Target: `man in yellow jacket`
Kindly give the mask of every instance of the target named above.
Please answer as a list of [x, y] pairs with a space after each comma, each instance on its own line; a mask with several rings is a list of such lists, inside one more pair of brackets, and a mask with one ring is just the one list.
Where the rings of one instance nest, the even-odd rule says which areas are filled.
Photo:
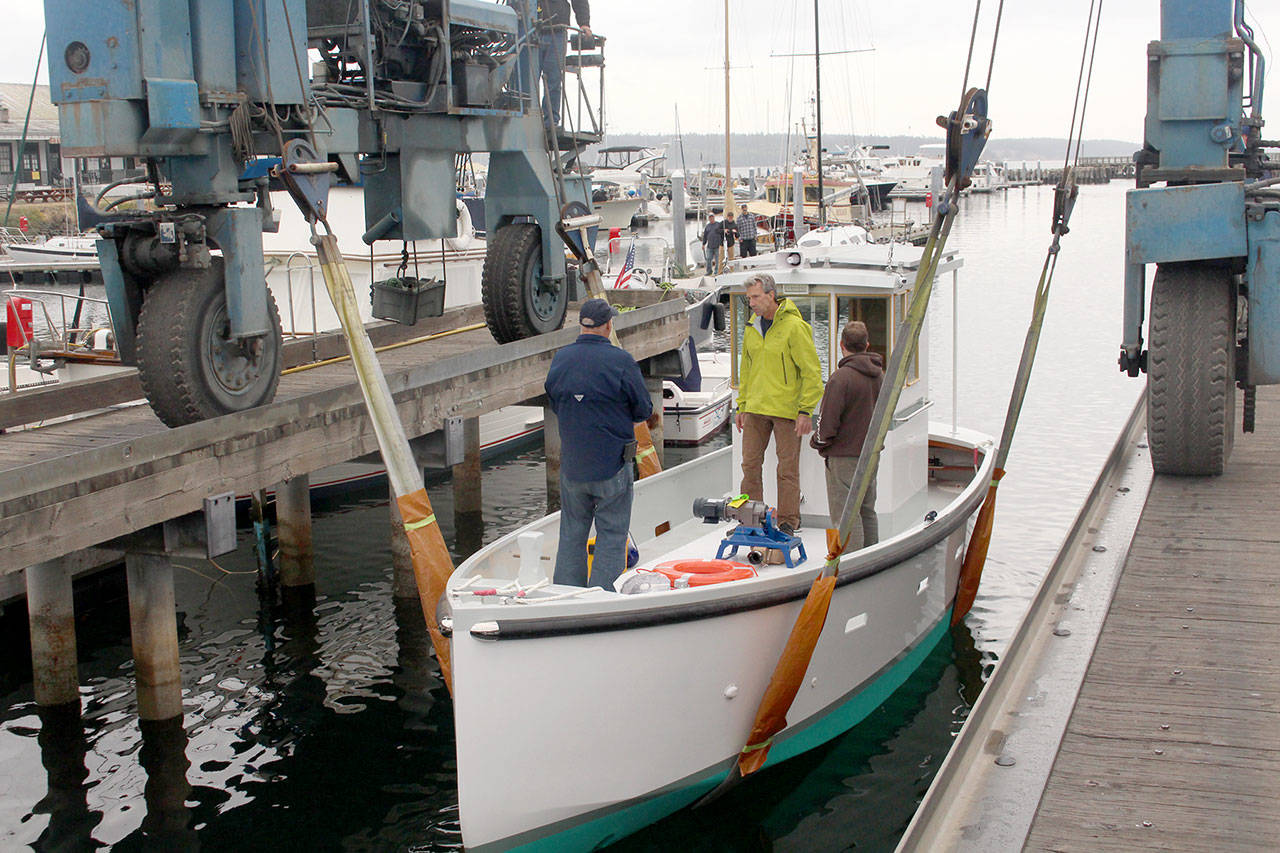
[[754, 500], [763, 500], [762, 465], [771, 434], [774, 440], [777, 459], [778, 528], [792, 534], [800, 525], [799, 457], [801, 438], [812, 430], [811, 416], [822, 395], [822, 375], [811, 328], [791, 300], [778, 298], [774, 277], [761, 273], [747, 280], [745, 293], [754, 316], [744, 331], [739, 370], [739, 387], [735, 425], [742, 434], [742, 472], [741, 491]]

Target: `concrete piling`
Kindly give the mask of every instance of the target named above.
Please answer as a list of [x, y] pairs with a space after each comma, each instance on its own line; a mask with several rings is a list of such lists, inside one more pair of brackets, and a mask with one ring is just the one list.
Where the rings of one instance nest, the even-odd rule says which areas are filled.
[[78, 710], [79, 704], [76, 638], [71, 575], [61, 560], [53, 560], [28, 567], [25, 573], [32, 656], [34, 693], [37, 704], [48, 707], [75, 704]]
[[182, 716], [182, 702], [173, 571], [172, 564], [168, 555], [131, 551], [126, 554], [126, 569], [139, 717], [144, 720], [166, 720]]
[[686, 269], [690, 266], [687, 251], [686, 222], [685, 216], [686, 200], [686, 191], [683, 171], [676, 170], [671, 173], [671, 192], [670, 205], [673, 234], [674, 264], [677, 269]]
[[312, 535], [311, 511], [308, 475], [299, 475], [276, 485], [276, 509], [280, 580], [283, 587], [298, 587], [315, 585], [314, 553]]

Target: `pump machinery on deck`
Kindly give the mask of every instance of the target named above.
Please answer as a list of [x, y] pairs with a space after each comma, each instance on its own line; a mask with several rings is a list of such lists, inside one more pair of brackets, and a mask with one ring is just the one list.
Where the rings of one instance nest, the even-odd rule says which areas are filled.
[[[456, 159], [460, 153], [489, 152], [485, 223], [489, 239], [482, 280], [487, 322], [500, 343], [559, 328], [575, 287], [554, 227], [563, 215], [588, 212], [589, 179], [571, 170], [577, 148], [600, 140], [604, 118], [587, 105], [589, 129], [573, 133], [544, 125], [539, 97], [537, 0], [193, 0], [174, 3], [45, 1], [52, 99], [59, 105], [63, 154], [72, 157], [123, 156], [143, 159], [148, 174], [137, 194], [154, 208], [102, 226], [98, 250], [122, 360], [137, 365], [147, 398], [164, 423], [174, 426], [270, 402], [277, 387], [281, 355], [281, 322], [265, 284], [262, 233], [276, 228], [269, 190], [285, 186], [312, 222], [324, 218], [328, 188], [334, 178], [364, 185], [366, 241], [440, 239], [456, 235]], [[603, 68], [602, 40], [575, 35], [569, 73]], [[565, 90], [586, 95], [580, 79]]]

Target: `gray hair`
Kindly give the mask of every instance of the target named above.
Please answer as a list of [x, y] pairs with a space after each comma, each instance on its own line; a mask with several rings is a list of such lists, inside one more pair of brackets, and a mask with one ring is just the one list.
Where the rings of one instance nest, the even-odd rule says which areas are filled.
[[762, 289], [766, 293], [772, 294], [775, 300], [778, 301], [777, 286], [775, 280], [769, 273], [758, 273], [746, 279], [744, 287], [749, 287], [758, 284]]

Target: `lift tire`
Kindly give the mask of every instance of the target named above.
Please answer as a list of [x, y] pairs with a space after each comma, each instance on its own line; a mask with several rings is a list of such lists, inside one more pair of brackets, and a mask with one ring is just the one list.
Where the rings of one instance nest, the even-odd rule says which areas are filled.
[[1236, 311], [1233, 280], [1229, 268], [1207, 264], [1161, 264], [1156, 273], [1150, 308], [1147, 399], [1148, 431], [1154, 471], [1159, 474], [1203, 476], [1222, 474], [1233, 447], [1235, 411], [1235, 339]]
[[140, 381], [153, 411], [167, 426], [176, 427], [265, 404], [273, 400], [279, 380], [282, 358], [282, 336], [278, 310], [269, 291], [267, 295], [270, 330], [261, 337], [249, 339], [250, 350], [229, 340], [229, 322], [225, 294], [223, 258], [215, 256], [210, 267], [202, 270], [181, 269], [163, 275], [147, 288], [138, 319], [137, 356]]
[[541, 233], [537, 225], [529, 223], [515, 223], [501, 227], [488, 242], [482, 276], [482, 296], [486, 322], [495, 340], [505, 343], [557, 330], [562, 326], [568, 303], [567, 287], [562, 283], [553, 290], [542, 283]]

